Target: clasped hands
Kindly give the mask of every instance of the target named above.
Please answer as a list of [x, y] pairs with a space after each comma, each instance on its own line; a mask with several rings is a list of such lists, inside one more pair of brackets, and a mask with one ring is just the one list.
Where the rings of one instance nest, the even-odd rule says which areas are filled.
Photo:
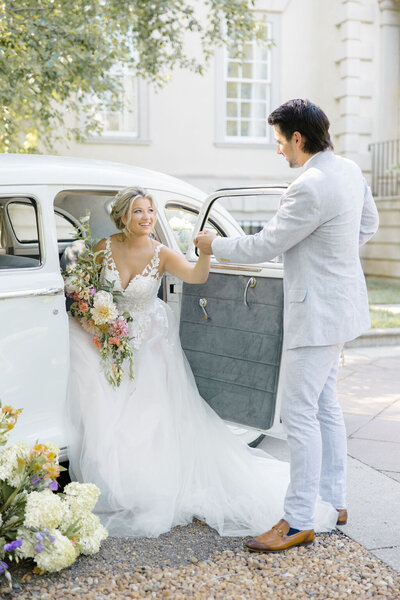
[[195, 244], [199, 251], [207, 255], [213, 255], [212, 247], [212, 243], [217, 236], [215, 232], [209, 230], [205, 230], [198, 233], [194, 241]]

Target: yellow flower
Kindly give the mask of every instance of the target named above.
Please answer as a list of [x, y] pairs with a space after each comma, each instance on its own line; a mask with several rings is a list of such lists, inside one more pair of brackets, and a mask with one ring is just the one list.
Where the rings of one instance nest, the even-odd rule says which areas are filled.
[[50, 463], [46, 463], [43, 467], [43, 469], [47, 471], [47, 474], [45, 475], [45, 479], [51, 478], [55, 479], [59, 476], [60, 472], [58, 465], [53, 465]]

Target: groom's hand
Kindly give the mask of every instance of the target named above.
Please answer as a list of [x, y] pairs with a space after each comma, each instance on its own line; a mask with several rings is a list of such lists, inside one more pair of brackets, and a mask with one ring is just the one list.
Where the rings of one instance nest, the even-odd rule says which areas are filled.
[[199, 232], [197, 236], [194, 241], [195, 244], [200, 251], [201, 252], [208, 255], [213, 255], [212, 248], [212, 244], [213, 240], [217, 237], [215, 232], [207, 230], [205, 231]]

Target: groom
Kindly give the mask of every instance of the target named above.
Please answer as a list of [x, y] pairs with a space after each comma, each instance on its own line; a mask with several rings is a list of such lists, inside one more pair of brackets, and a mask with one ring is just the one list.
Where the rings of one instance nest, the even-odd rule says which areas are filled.
[[378, 229], [378, 214], [370, 191], [359, 168], [354, 162], [334, 154], [329, 132], [329, 120], [321, 109], [307, 100], [295, 99], [285, 103], [269, 114], [268, 123], [273, 126], [278, 154], [283, 155], [292, 168], [303, 167], [301, 174], [283, 194], [278, 211], [258, 234], [234, 238], [222, 238], [209, 231], [200, 232], [195, 242], [202, 251], [225, 263], [255, 263], [268, 261], [283, 253], [284, 258], [284, 336], [280, 383], [282, 395], [282, 420], [286, 430], [290, 452], [290, 482], [285, 499], [283, 519], [269, 531], [246, 542], [249, 549], [262, 552], [277, 551], [313, 541], [314, 535], [314, 513], [317, 495], [333, 506], [330, 526], [346, 524], [346, 433], [341, 410], [336, 395], [336, 385], [339, 355], [343, 343], [357, 337], [369, 327], [369, 308], [365, 281], [359, 258], [359, 249]]

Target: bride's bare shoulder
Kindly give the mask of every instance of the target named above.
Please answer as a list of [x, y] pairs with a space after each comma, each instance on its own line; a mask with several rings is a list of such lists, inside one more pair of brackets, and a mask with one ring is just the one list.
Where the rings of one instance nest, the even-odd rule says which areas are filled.
[[107, 249], [106, 248], [106, 238], [103, 238], [98, 242], [94, 248], [94, 250], [95, 252], [103, 250]]

